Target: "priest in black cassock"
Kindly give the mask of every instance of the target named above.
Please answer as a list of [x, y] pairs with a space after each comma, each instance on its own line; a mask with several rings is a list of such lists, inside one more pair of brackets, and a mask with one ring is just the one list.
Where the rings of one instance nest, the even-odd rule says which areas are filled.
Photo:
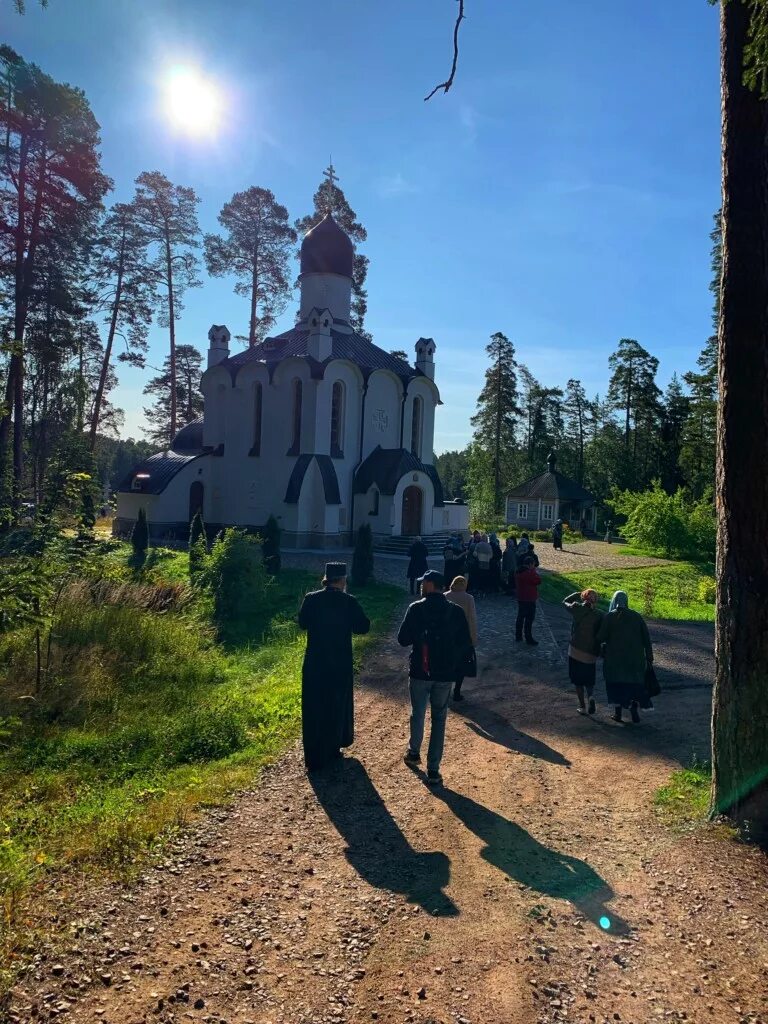
[[353, 672], [352, 634], [367, 634], [370, 628], [370, 622], [357, 600], [346, 592], [346, 563], [327, 563], [322, 590], [306, 594], [299, 612], [299, 625], [309, 633], [302, 675], [302, 728], [305, 763], [309, 771], [319, 769], [342, 755], [340, 748], [352, 745], [354, 737]]

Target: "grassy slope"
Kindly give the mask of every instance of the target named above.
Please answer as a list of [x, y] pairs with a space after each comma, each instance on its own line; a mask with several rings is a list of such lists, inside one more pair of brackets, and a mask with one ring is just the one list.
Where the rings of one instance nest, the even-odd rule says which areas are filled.
[[[294, 621], [302, 594], [316, 586], [316, 577], [297, 571], [282, 572], [266, 636], [247, 637], [227, 650], [213, 641], [211, 633], [195, 614], [159, 616], [142, 610], [106, 607], [73, 611], [71, 623], [62, 616], [61, 634], [83, 660], [82, 674], [94, 674], [84, 693], [84, 713], [69, 713], [66, 724], [53, 723], [24, 731], [0, 757], [0, 897], [4, 901], [5, 925], [12, 925], [21, 897], [47, 873], [72, 865], [128, 868], [203, 805], [224, 801], [235, 789], [251, 784], [261, 766], [276, 756], [297, 734], [300, 717], [300, 670], [305, 642]], [[377, 583], [358, 595], [372, 622], [371, 635], [354, 639], [357, 659], [390, 626], [403, 591]], [[145, 568], [143, 579], [159, 582], [186, 580], [187, 555], [157, 551]], [[11, 929], [6, 929], [6, 955]]]
[[570, 593], [590, 587], [598, 590], [601, 596], [601, 607], [606, 608], [612, 594], [617, 590], [625, 590], [629, 595], [631, 607], [651, 617], [674, 620], [697, 621], [714, 621], [715, 612], [713, 576], [703, 567], [683, 562], [650, 567], [633, 567], [629, 564], [626, 569], [598, 569], [582, 572], [571, 572], [566, 575], [545, 573], [540, 591], [541, 597], [550, 601], [560, 601]]

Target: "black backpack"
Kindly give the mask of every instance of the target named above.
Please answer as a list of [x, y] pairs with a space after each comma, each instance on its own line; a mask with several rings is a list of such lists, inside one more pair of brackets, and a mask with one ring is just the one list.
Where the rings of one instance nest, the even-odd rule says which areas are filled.
[[425, 610], [425, 623], [419, 639], [418, 650], [419, 666], [423, 675], [430, 680], [443, 681], [452, 681], [456, 675], [462, 653], [457, 643], [456, 630], [452, 622], [455, 607], [445, 600], [438, 606], [439, 610]]

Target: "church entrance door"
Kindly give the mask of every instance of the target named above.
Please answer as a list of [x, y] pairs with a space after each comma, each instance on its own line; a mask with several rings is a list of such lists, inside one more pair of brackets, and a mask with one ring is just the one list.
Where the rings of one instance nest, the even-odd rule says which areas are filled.
[[403, 494], [402, 515], [402, 536], [416, 536], [421, 534], [422, 526], [422, 512], [423, 496], [422, 491], [419, 487], [411, 485], [405, 489]]
[[204, 485], [201, 481], [196, 481], [191, 484], [189, 494], [189, 522], [193, 519], [197, 512], [203, 513]]

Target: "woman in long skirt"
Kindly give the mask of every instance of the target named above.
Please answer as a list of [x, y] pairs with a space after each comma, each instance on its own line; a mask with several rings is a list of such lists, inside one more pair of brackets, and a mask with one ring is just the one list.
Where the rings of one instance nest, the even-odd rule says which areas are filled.
[[647, 691], [646, 670], [653, 662], [653, 652], [648, 628], [642, 616], [629, 608], [628, 594], [618, 590], [613, 596], [608, 614], [604, 616], [597, 633], [597, 641], [604, 649], [604, 674], [608, 699], [614, 706], [613, 720], [622, 722], [622, 709], [630, 709], [632, 721], [636, 723], [640, 721], [639, 708], [650, 709], [653, 705]]
[[598, 595], [593, 589], [587, 589], [570, 595], [562, 602], [572, 616], [571, 634], [568, 654], [569, 677], [576, 690], [578, 705], [577, 709], [580, 714], [595, 714], [594, 690], [596, 675], [596, 665], [599, 652], [597, 633], [603, 618], [602, 613], [597, 609]]

